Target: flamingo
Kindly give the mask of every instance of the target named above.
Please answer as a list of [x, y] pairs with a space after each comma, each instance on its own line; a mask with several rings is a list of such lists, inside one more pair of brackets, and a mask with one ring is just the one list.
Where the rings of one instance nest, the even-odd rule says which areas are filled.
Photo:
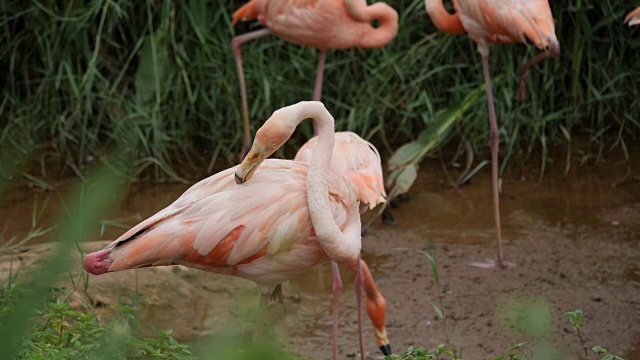
[[[253, 339], [254, 345], [261, 334], [270, 296], [282, 300], [281, 284], [295, 275], [328, 260], [335, 261], [356, 272], [356, 287], [360, 336], [360, 351], [364, 360], [360, 311], [361, 286], [364, 282], [366, 307], [375, 329], [376, 339], [381, 347], [389, 348], [384, 323], [384, 299], [378, 290], [367, 267], [360, 267], [359, 255], [361, 244], [358, 199], [350, 180], [329, 168], [334, 140], [333, 118], [321, 102], [303, 102], [276, 110], [258, 131], [251, 150], [241, 164], [218, 173], [195, 184], [170, 205], [131, 229], [101, 250], [87, 255], [84, 260], [84, 269], [94, 275], [149, 266], [182, 265], [206, 271], [245, 278], [255, 282], [262, 293]], [[310, 163], [273, 159], [264, 160], [278, 149], [292, 134], [299, 122], [312, 117], [318, 124], [319, 133], [317, 148]], [[337, 334], [333, 333], [333, 355], [337, 359]], [[382, 326], [379, 318], [382, 312]]]
[[625, 23], [628, 23], [629, 26], [639, 25], [640, 23], [640, 7], [639, 7], [629, 13], [625, 18]]
[[[250, 21], [256, 19], [267, 28], [234, 37], [231, 41], [236, 62], [241, 95], [244, 130], [244, 139], [241, 151], [241, 158], [246, 154], [251, 143], [251, 137], [248, 106], [240, 45], [245, 42], [271, 34], [295, 44], [314, 47], [319, 50], [319, 58], [312, 101], [320, 101], [322, 89], [323, 75], [327, 49], [343, 49], [356, 47], [367, 48], [379, 48], [385, 46], [398, 34], [398, 14], [390, 5], [380, 2], [367, 6], [366, 0], [251, 0], [233, 13], [232, 27], [240, 21]], [[376, 28], [370, 24], [375, 20], [379, 20], [380, 26]], [[314, 122], [314, 135], [317, 130]]]
[[[493, 99], [488, 57], [489, 53], [489, 43], [513, 43], [530, 41], [537, 47], [545, 50], [523, 65], [520, 70], [520, 86], [519, 97], [522, 101], [525, 95], [527, 74], [530, 67], [546, 58], [557, 56], [561, 50], [555, 34], [554, 20], [547, 0], [453, 0], [455, 14], [449, 14], [445, 7], [442, 0], [425, 0], [426, 11], [437, 28], [442, 31], [454, 34], [461, 34], [465, 32], [476, 42], [482, 58], [484, 78], [485, 82], [491, 129], [490, 143], [491, 147], [493, 200], [497, 242], [497, 266], [501, 268], [509, 267], [514, 265], [504, 261], [502, 250], [498, 176], [498, 167], [499, 133]], [[496, 262], [489, 261], [481, 263], [474, 263], [475, 266], [488, 268], [496, 266]]]
[[[355, 186], [355, 190], [360, 202], [360, 213], [362, 214], [367, 211], [386, 201], [386, 192], [384, 188], [381, 160], [379, 153], [373, 145], [353, 132], [336, 132], [335, 141], [330, 167], [334, 173], [345, 174]], [[375, 312], [376, 316], [370, 316], [374, 326], [376, 341], [382, 353], [389, 356], [392, 352], [386, 332], [380, 332], [376, 329], [384, 329], [386, 309], [384, 297], [371, 293], [366, 304], [370, 315]], [[308, 141], [298, 150], [293, 161], [310, 162], [318, 142], [317, 136]], [[331, 262], [334, 279], [334, 292], [340, 292], [341, 280], [337, 263]], [[365, 261], [361, 258], [361, 263], [365, 279], [372, 276]], [[334, 316], [338, 316], [338, 298], [334, 296]], [[368, 282], [375, 286], [372, 277]], [[334, 319], [334, 327], [337, 323], [337, 319]]]
[[[377, 205], [386, 201], [386, 192], [384, 188], [381, 160], [379, 153], [373, 145], [356, 134], [352, 132], [335, 132], [335, 142], [331, 162], [331, 169], [336, 173], [346, 174], [349, 179], [355, 186], [355, 190], [360, 201], [360, 212], [363, 213], [367, 210], [375, 208]], [[316, 136], [307, 141], [298, 151], [294, 157], [294, 161], [310, 162], [318, 142], [318, 137]]]

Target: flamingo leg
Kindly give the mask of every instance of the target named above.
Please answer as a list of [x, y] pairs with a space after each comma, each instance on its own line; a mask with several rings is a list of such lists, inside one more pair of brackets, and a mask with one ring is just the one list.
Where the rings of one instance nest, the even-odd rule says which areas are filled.
[[272, 32], [268, 29], [263, 29], [233, 37], [232, 42], [233, 53], [236, 61], [239, 82], [241, 94], [242, 108], [244, 127], [244, 132], [243, 143], [240, 155], [240, 159], [241, 161], [250, 149], [252, 140], [250, 128], [248, 104], [246, 90], [244, 73], [242, 64], [241, 45], [246, 42], [255, 39], [265, 36]]
[[[324, 69], [326, 61], [326, 50], [320, 50], [319, 56], [316, 77], [314, 86], [314, 90], [312, 100], [315, 101], [320, 101], [321, 99], [322, 87], [323, 83]], [[314, 136], [318, 134], [316, 121], [314, 120], [313, 122]]]
[[363, 286], [364, 282], [362, 270], [362, 266], [361, 262], [360, 255], [358, 255], [355, 281], [354, 282], [356, 291], [357, 299], [357, 315], [358, 323], [359, 341], [361, 360], [365, 360], [364, 346], [363, 341], [363, 336], [362, 313], [362, 308]]
[[498, 164], [499, 160], [498, 156], [499, 146], [499, 131], [496, 117], [495, 110], [489, 66], [488, 54], [483, 54], [482, 57], [483, 69], [489, 113], [491, 131], [490, 140], [492, 164], [492, 178], [493, 194], [494, 214], [496, 230], [498, 259], [497, 264], [500, 268], [505, 268], [503, 261], [501, 234], [500, 207], [499, 198], [499, 182]]
[[255, 328], [252, 340], [252, 346], [255, 346], [259, 340], [261, 336], [264, 325], [267, 315], [268, 302], [272, 295], [270, 293], [266, 293], [262, 292], [261, 295], [260, 303], [257, 316]]
[[526, 94], [526, 88], [528, 77], [528, 73], [530, 68], [534, 65], [543, 60], [548, 58], [555, 57], [559, 54], [560, 50], [559, 46], [556, 42], [543, 52], [537, 55], [521, 66], [519, 72], [520, 80], [519, 95], [518, 97], [520, 101], [524, 101]]
[[342, 282], [337, 262], [331, 262], [333, 278], [333, 295], [334, 293], [333, 302], [333, 329], [332, 333], [333, 359], [337, 360], [338, 356], [338, 347], [337, 343], [338, 327], [339, 303], [339, 300], [342, 287]]

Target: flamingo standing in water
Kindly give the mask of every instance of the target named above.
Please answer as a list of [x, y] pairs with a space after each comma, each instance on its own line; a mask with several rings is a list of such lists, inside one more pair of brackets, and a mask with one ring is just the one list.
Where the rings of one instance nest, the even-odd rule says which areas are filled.
[[629, 26], [639, 25], [640, 23], [640, 7], [638, 7], [627, 15], [625, 19], [625, 23], [628, 23]]
[[[353, 132], [336, 132], [335, 141], [330, 167], [333, 172], [346, 175], [355, 186], [355, 190], [360, 202], [360, 214], [386, 201], [386, 196], [382, 171], [381, 159], [376, 147]], [[386, 332], [379, 332], [378, 329], [384, 329], [386, 309], [384, 298], [372, 292], [368, 296], [367, 308], [374, 326], [376, 341], [383, 354], [387, 355], [391, 354], [391, 350]], [[317, 135], [305, 143], [296, 154], [294, 161], [310, 162], [318, 143]], [[340, 275], [337, 263], [331, 262], [334, 279], [334, 316], [338, 317], [338, 298], [335, 293], [340, 291], [341, 285]], [[373, 279], [365, 260], [361, 259], [362, 268], [366, 284], [368, 276], [372, 278], [367, 281], [374, 285]], [[337, 318], [333, 321], [334, 327], [337, 326]], [[333, 333], [338, 333], [336, 328]]]
[[[398, 16], [396, 11], [387, 4], [380, 2], [367, 6], [366, 0], [251, 0], [236, 11], [233, 15], [232, 26], [241, 21], [248, 21], [256, 19], [267, 28], [237, 36], [232, 39], [232, 45], [237, 67], [241, 96], [244, 127], [244, 139], [240, 157], [245, 155], [251, 143], [251, 137], [248, 106], [240, 45], [245, 42], [265, 36], [271, 33], [291, 43], [318, 48], [320, 52], [312, 101], [320, 101], [322, 89], [323, 75], [327, 49], [343, 49], [356, 47], [367, 48], [379, 48], [385, 46], [398, 34]], [[370, 24], [377, 19], [381, 25], [376, 28]], [[316, 126], [314, 122], [314, 133], [316, 133]]]
[[[493, 194], [494, 212], [497, 241], [497, 267], [504, 268], [512, 265], [504, 261], [502, 252], [498, 176], [498, 167], [499, 133], [493, 99], [488, 57], [489, 53], [489, 43], [513, 43], [530, 41], [537, 47], [545, 50], [523, 65], [520, 70], [520, 89], [519, 96], [522, 101], [525, 94], [527, 73], [529, 68], [544, 59], [558, 55], [560, 50], [559, 44], [555, 34], [554, 20], [547, 0], [453, 0], [455, 14], [449, 14], [445, 7], [442, 0], [425, 0], [426, 11], [437, 28], [442, 31], [454, 34], [461, 34], [465, 32], [477, 43], [482, 59], [491, 129], [490, 146], [491, 144]], [[473, 263], [480, 267], [492, 267], [496, 265], [492, 260], [484, 263]]]
[[[384, 314], [384, 301], [367, 269], [362, 274], [359, 258], [361, 244], [359, 202], [353, 184], [343, 174], [331, 172], [330, 165], [334, 136], [334, 119], [320, 102], [302, 102], [274, 112], [257, 133], [251, 150], [240, 165], [226, 170], [201, 181], [190, 188], [172, 204], [134, 227], [102, 250], [86, 255], [83, 268], [95, 275], [135, 268], [178, 264], [202, 270], [246, 278], [258, 284], [262, 293], [253, 342], [260, 337], [270, 297], [281, 297], [281, 283], [317, 264], [330, 260], [344, 265], [356, 272], [356, 291], [358, 295], [358, 324], [361, 335], [360, 303], [362, 282], [365, 287], [365, 301], [369, 316], [374, 324], [377, 340], [387, 341], [379, 346], [388, 348], [388, 339], [377, 336], [386, 333], [384, 322], [378, 327], [380, 313]], [[278, 149], [292, 134], [298, 123], [307, 118], [313, 118], [318, 124], [319, 133], [317, 147], [309, 164], [287, 160], [265, 159]], [[337, 334], [333, 333], [333, 358], [337, 358]], [[362, 339], [360, 335], [360, 351], [364, 360]]]

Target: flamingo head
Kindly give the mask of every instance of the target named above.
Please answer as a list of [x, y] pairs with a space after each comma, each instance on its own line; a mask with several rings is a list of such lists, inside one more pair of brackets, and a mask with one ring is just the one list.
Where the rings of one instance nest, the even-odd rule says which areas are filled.
[[295, 130], [300, 120], [290, 113], [289, 107], [275, 111], [272, 115], [257, 132], [251, 149], [237, 169], [235, 175], [236, 183], [241, 184], [249, 180], [253, 175], [255, 171], [265, 159], [269, 157], [289, 139]]

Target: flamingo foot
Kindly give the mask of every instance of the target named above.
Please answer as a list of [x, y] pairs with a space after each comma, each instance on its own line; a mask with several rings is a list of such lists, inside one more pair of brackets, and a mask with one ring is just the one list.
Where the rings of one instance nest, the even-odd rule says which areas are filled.
[[475, 262], [468, 264], [471, 266], [479, 268], [488, 269], [509, 269], [514, 267], [517, 265], [514, 263], [502, 260], [497, 262], [491, 259], [485, 259], [485, 261], [481, 262]]
[[83, 264], [86, 271], [94, 275], [100, 275], [108, 272], [111, 262], [105, 259], [110, 255], [112, 249], [104, 249], [99, 251], [91, 253], [85, 256]]
[[383, 212], [382, 215], [382, 220], [385, 225], [394, 226], [398, 226], [398, 224], [395, 220], [393, 216], [391, 211], [391, 207], [386, 207]]

